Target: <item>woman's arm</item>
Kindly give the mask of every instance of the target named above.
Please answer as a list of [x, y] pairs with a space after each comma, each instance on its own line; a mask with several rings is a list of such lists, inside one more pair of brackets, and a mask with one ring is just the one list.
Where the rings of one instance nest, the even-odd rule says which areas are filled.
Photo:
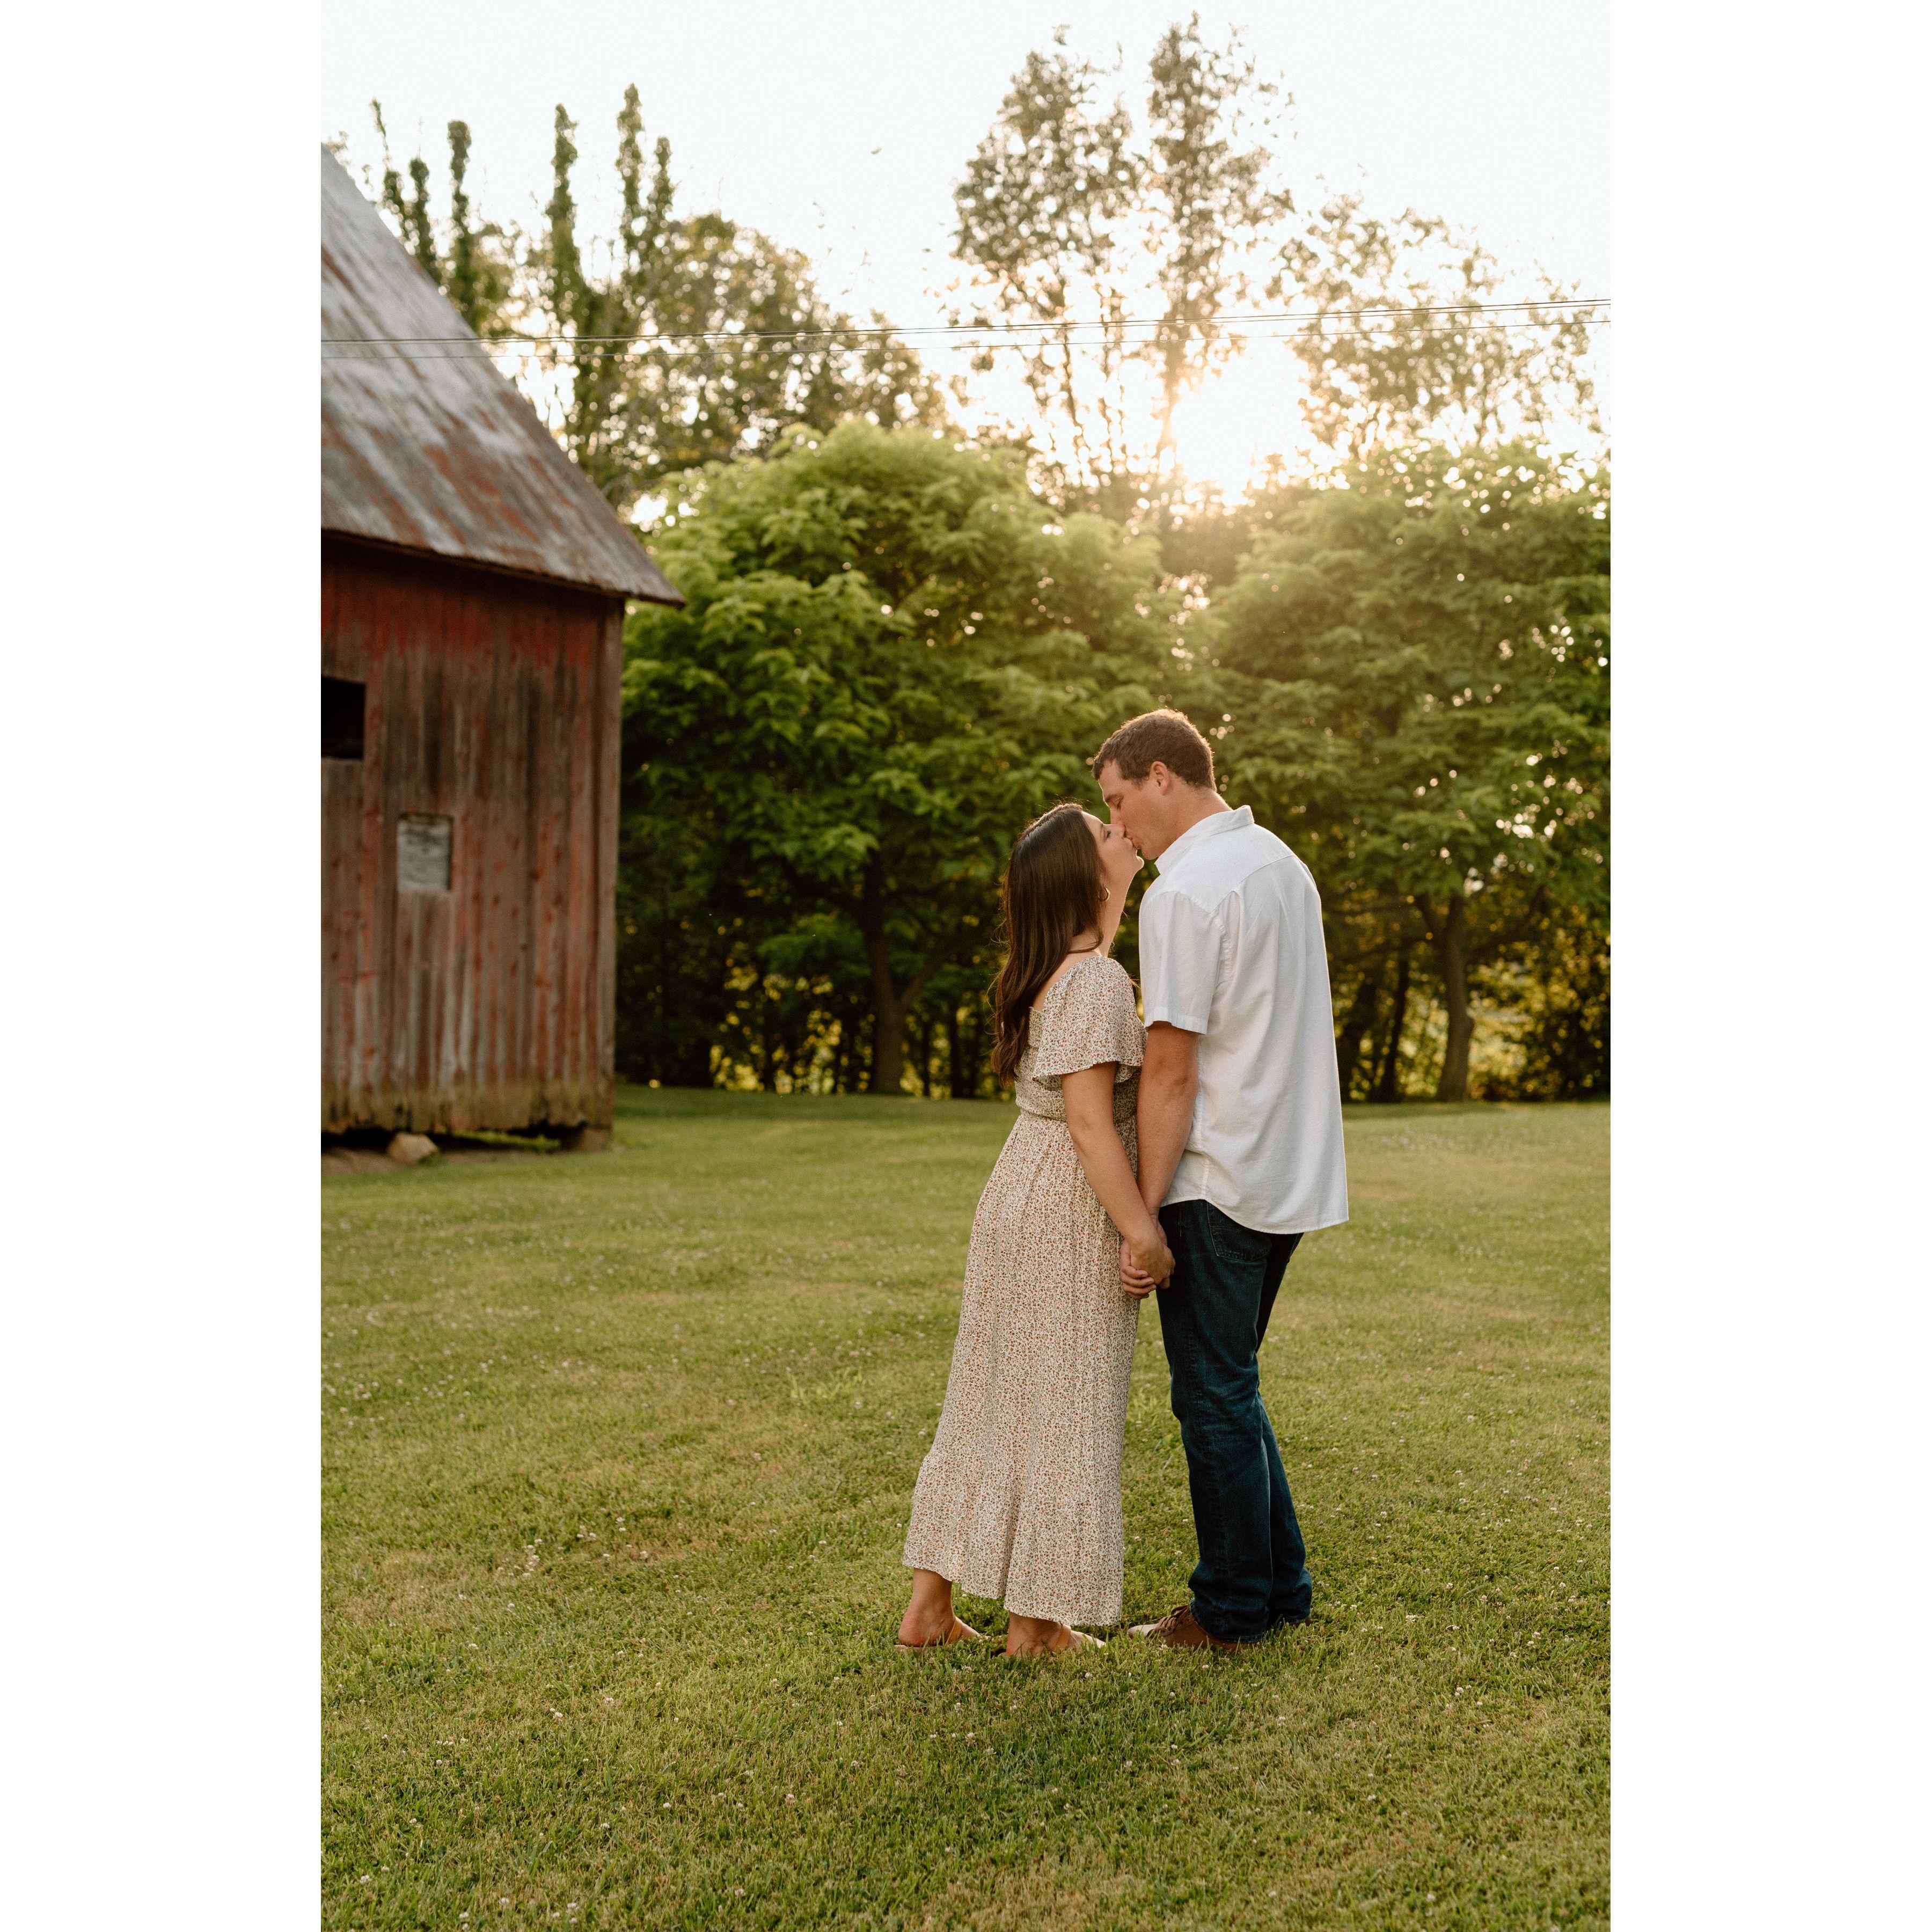
[[1155, 1214], [1143, 1201], [1126, 1149], [1113, 1121], [1115, 1066], [1111, 1062], [1065, 1075], [1060, 1082], [1068, 1128], [1089, 1185], [1129, 1246], [1136, 1268], [1156, 1282], [1165, 1281], [1174, 1265]]
[[[1185, 1150], [1191, 1128], [1198, 1078], [1197, 1052], [1199, 1034], [1158, 1022], [1148, 1028], [1138, 1105], [1138, 1190], [1156, 1216]], [[1123, 1285], [1130, 1294], [1144, 1297], [1156, 1284], [1140, 1270], [1124, 1242], [1120, 1268]]]

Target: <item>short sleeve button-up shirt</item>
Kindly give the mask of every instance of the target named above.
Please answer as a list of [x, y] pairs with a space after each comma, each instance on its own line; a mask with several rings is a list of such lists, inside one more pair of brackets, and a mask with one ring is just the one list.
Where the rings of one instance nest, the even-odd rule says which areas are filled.
[[1175, 841], [1156, 862], [1159, 877], [1142, 896], [1138, 925], [1144, 1019], [1198, 1034], [1198, 1082], [1188, 1142], [1163, 1204], [1202, 1198], [1246, 1228], [1268, 1234], [1309, 1232], [1348, 1219], [1346, 1170], [1333, 1017], [1318, 895], [1309, 868], [1245, 807], [1209, 815]]

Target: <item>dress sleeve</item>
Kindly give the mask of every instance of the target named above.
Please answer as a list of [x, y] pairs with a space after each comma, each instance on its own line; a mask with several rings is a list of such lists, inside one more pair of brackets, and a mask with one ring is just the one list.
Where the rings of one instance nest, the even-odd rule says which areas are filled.
[[1077, 970], [1070, 976], [1063, 993], [1041, 1013], [1043, 1036], [1036, 1042], [1030, 1074], [1041, 1082], [1110, 1062], [1123, 1067], [1138, 1067], [1144, 1060], [1144, 1034], [1136, 1011], [1132, 983], [1118, 962], [1109, 959], [1096, 969]]

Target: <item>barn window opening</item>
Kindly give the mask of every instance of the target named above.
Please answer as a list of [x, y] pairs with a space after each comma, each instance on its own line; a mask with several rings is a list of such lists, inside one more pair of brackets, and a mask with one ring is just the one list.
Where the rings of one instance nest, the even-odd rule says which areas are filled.
[[326, 676], [322, 679], [321, 754], [323, 758], [362, 760], [364, 755], [365, 686], [363, 682]]
[[398, 821], [397, 880], [399, 892], [448, 892], [451, 888], [452, 820], [448, 817], [405, 814]]

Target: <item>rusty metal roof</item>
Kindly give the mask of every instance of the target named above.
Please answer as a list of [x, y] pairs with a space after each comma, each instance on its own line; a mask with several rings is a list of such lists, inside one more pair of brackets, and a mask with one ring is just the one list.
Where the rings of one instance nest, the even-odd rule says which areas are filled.
[[562, 450], [527, 403], [496, 369], [486, 349], [325, 148], [321, 157], [322, 529], [631, 597], [674, 604], [682, 601], [610, 505]]

